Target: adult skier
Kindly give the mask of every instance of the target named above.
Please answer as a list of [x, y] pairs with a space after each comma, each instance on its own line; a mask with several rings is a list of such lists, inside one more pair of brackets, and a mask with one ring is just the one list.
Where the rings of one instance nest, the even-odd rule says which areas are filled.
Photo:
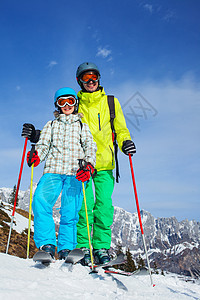
[[[76, 74], [77, 81], [81, 88], [78, 94], [79, 104], [79, 112], [83, 113], [83, 117], [82, 122], [88, 124], [94, 139], [97, 145], [96, 162], [96, 167], [97, 173], [93, 180], [93, 184], [91, 179], [86, 186], [86, 193], [88, 217], [92, 236], [93, 254], [97, 263], [102, 264], [106, 263], [110, 261], [109, 251], [111, 243], [111, 226], [113, 222], [113, 216], [114, 210], [111, 197], [114, 189], [114, 183], [113, 170], [115, 167], [114, 153], [111, 127], [110, 120], [110, 114], [107, 97], [103, 87], [100, 84], [100, 72], [97, 66], [93, 63], [89, 62], [84, 62], [78, 68]], [[125, 119], [118, 99], [114, 97], [115, 116], [114, 123], [114, 127], [119, 148], [127, 155], [136, 153], [136, 149], [126, 125]], [[77, 226], [77, 247], [82, 248], [85, 254], [82, 263], [87, 266], [90, 262], [90, 257], [84, 204], [83, 204], [79, 214], [79, 220]], [[93, 186], [94, 184], [94, 194], [93, 191]]]

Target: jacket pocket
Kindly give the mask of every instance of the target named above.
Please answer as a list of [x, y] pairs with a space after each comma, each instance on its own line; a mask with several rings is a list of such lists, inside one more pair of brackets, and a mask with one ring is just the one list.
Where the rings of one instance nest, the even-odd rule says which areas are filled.
[[109, 144], [110, 151], [111, 149], [112, 159], [112, 166], [114, 163], [114, 154], [112, 149], [110, 145]]

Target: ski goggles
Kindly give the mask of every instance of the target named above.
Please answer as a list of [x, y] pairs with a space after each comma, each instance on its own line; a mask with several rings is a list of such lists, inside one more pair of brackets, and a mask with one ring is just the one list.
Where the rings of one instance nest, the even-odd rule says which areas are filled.
[[72, 96], [63, 96], [58, 98], [56, 103], [57, 103], [58, 106], [62, 108], [63, 107], [67, 105], [71, 106], [71, 107], [76, 105], [76, 98]]
[[84, 83], [89, 83], [91, 81], [95, 83], [96, 82], [100, 79], [100, 76], [97, 74], [88, 74], [86, 73], [82, 75], [80, 79], [81, 82]]

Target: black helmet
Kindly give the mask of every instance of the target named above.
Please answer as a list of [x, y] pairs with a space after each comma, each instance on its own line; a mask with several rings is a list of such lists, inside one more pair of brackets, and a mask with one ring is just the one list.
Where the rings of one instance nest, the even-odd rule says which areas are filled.
[[84, 62], [86, 63], [83, 63], [80, 65], [79, 66], [76, 73], [76, 77], [78, 82], [79, 82], [79, 80], [82, 74], [87, 71], [93, 71], [97, 72], [100, 77], [100, 72], [97, 66], [93, 63], [89, 62]]

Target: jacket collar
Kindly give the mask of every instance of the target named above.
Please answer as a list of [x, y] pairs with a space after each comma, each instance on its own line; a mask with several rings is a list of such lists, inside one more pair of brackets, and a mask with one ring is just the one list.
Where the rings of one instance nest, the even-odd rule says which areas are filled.
[[59, 114], [59, 115], [56, 119], [64, 123], [66, 123], [70, 124], [75, 122], [81, 120], [82, 117], [81, 114], [71, 114], [67, 116], [68, 115], [63, 114]]
[[78, 98], [82, 101], [90, 103], [93, 102], [99, 101], [101, 97], [105, 95], [105, 92], [103, 87], [99, 87], [101, 88], [99, 90], [92, 93], [87, 92], [83, 92], [82, 90], [78, 92]]

